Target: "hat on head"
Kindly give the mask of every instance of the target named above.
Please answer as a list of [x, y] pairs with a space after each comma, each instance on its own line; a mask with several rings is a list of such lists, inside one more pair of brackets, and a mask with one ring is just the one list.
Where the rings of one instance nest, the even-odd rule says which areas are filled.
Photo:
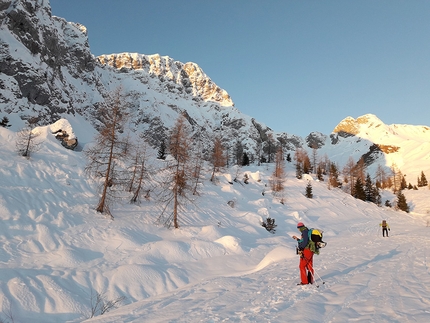
[[300, 222], [297, 224], [297, 228], [304, 227], [304, 224], [301, 222]]

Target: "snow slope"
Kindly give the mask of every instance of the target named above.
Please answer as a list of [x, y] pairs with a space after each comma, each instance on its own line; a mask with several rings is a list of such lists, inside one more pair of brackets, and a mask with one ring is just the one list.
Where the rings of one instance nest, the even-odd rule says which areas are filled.
[[[158, 224], [159, 207], [152, 199], [139, 205], [119, 204], [114, 211], [115, 220], [111, 221], [94, 211], [97, 198], [93, 182], [88, 180], [83, 170], [85, 163], [82, 152], [65, 150], [52, 134], [53, 128], [49, 126], [37, 129], [44, 140], [41, 149], [28, 160], [14, 153], [14, 132], [0, 127], [0, 273], [1, 318], [6, 322], [310, 322], [428, 322], [430, 318], [429, 219], [428, 188], [404, 192], [413, 212], [408, 214], [357, 200], [337, 189], [329, 190], [324, 182], [315, 181], [309, 176], [302, 180], [295, 179], [293, 166], [287, 163], [286, 202], [283, 206], [269, 191], [268, 180], [272, 172], [272, 165], [246, 167], [238, 170], [233, 168], [218, 176], [217, 186], [206, 180], [201, 187], [201, 197], [179, 217], [180, 228], [176, 230], [166, 228]], [[319, 286], [298, 286], [298, 260], [292, 235], [297, 234], [296, 225], [298, 221], [323, 229], [327, 246], [314, 260]], [[126, 296], [123, 306], [106, 314], [89, 319], [91, 292], [104, 292], [108, 300]], [[91, 141], [92, 131], [82, 120], [70, 118], [69, 122], [82, 146]], [[268, 216], [274, 218], [278, 226], [275, 234], [269, 233], [259, 223]], [[383, 238], [378, 225], [383, 218], [391, 225], [390, 238]], [[236, 173], [250, 175], [249, 184], [238, 182], [229, 183]], [[314, 198], [310, 200], [304, 196], [307, 180], [311, 180]], [[390, 192], [383, 192], [383, 201], [395, 199]], [[227, 205], [234, 200], [234, 208]], [[64, 119], [62, 126], [69, 126]]]
[[370, 174], [375, 174], [378, 166], [390, 168], [394, 165], [401, 170], [402, 174], [407, 176], [406, 178], [407, 182], [415, 186], [422, 171], [428, 174], [430, 170], [429, 166], [430, 130], [428, 126], [419, 126], [400, 124], [396, 124], [386, 125], [376, 116], [372, 114], [366, 114], [355, 119], [351, 117], [347, 117], [338, 124], [333, 132], [343, 131], [355, 136], [340, 139], [342, 144], [332, 145], [327, 145], [319, 151], [319, 155], [327, 154], [331, 158], [336, 155], [341, 167], [347, 164], [347, 160], [352, 157], [354, 161], [358, 161], [362, 156], [371, 146], [376, 145], [385, 152], [378, 162], [373, 163], [367, 170]]

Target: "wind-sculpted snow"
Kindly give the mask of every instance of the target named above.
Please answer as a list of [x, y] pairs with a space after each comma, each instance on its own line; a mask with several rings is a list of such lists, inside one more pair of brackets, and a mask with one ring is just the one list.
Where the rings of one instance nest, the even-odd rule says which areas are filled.
[[[337, 189], [329, 190], [324, 182], [318, 182], [311, 174], [302, 180], [295, 179], [294, 165], [287, 163], [286, 204], [281, 204], [272, 194], [269, 183], [273, 165], [232, 168], [218, 175], [216, 183], [209, 181], [210, 170], [201, 185], [200, 198], [179, 213], [180, 229], [168, 229], [159, 224], [160, 206], [153, 198], [138, 205], [118, 204], [114, 210], [116, 220], [112, 221], [94, 211], [97, 200], [96, 184], [88, 179], [84, 172], [85, 161], [82, 152], [64, 149], [51, 133], [58, 126], [68, 129], [88, 143], [90, 134], [79, 120], [71, 120], [37, 129], [44, 141], [40, 150], [29, 159], [18, 156], [14, 150], [15, 132], [0, 127], [0, 245], [0, 304], [4, 321], [6, 313], [12, 313], [15, 322], [83, 322], [89, 317], [91, 298], [97, 292], [104, 293], [109, 301], [124, 296], [126, 301], [119, 308], [87, 322], [186, 322], [290, 322], [403, 321], [426, 322], [428, 317], [430, 273], [426, 261], [429, 221], [428, 188], [404, 192], [413, 212], [409, 214], [357, 200]], [[297, 235], [296, 223], [300, 221], [324, 231], [324, 240], [329, 243], [314, 260], [319, 286], [298, 286], [298, 260], [292, 235]], [[270, 233], [261, 226], [261, 220], [269, 216], [277, 221], [276, 234]], [[389, 238], [383, 238], [378, 225], [382, 219], [387, 219], [391, 229]], [[308, 180], [312, 183], [314, 198], [309, 200], [304, 194]], [[394, 204], [394, 194], [384, 190], [383, 201], [389, 200]], [[244, 173], [248, 174], [248, 184], [241, 182]]]
[[[170, 130], [179, 116], [185, 116], [195, 145], [200, 142], [207, 158], [212, 148], [215, 135], [219, 136], [225, 148], [231, 153], [241, 147], [252, 161], [262, 157], [273, 160], [268, 154], [274, 154], [279, 146], [293, 159], [297, 149], [305, 149], [310, 157], [316, 150], [319, 160], [325, 156], [331, 160], [336, 160], [340, 168], [344, 167], [351, 157], [356, 164], [363, 157], [372, 177], [379, 166], [383, 166], [388, 173], [394, 163], [412, 183], [422, 171], [430, 172], [430, 157], [427, 153], [430, 133], [428, 126], [386, 125], [374, 115], [369, 114], [356, 118], [348, 117], [341, 121], [331, 134], [312, 132], [305, 138], [289, 134], [287, 129], [283, 132], [274, 132], [268, 126], [241, 112], [241, 107], [236, 107], [226, 90], [222, 89], [194, 62], [183, 63], [166, 56], [132, 53], [106, 54], [96, 58], [91, 53], [85, 26], [52, 15], [49, 1], [24, 0], [16, 1], [1, 0], [0, 5], [0, 101], [0, 118], [7, 116], [11, 121], [11, 129], [17, 131], [24, 127], [28, 118], [39, 117], [39, 125], [45, 126], [61, 119], [80, 118], [96, 129], [101, 125], [98, 119], [99, 109], [111, 92], [121, 86], [130, 115], [128, 128], [134, 135], [143, 135], [153, 147], [160, 147], [162, 141], [167, 142]], [[298, 118], [297, 122], [306, 122], [306, 118]], [[278, 117], [287, 118], [293, 117], [286, 114]], [[81, 136], [76, 134], [82, 147]]]

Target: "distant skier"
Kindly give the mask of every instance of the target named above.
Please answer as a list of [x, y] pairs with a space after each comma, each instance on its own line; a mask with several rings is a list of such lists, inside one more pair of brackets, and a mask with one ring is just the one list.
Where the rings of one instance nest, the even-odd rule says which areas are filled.
[[384, 220], [378, 225], [382, 227], [382, 232], [384, 238], [386, 233], [387, 238], [388, 236], [388, 231], [390, 231], [390, 228], [387, 222], [385, 221], [387, 220]]
[[300, 271], [301, 283], [297, 285], [313, 284], [313, 280], [314, 273], [313, 266], [313, 258], [314, 252], [310, 248], [309, 234], [308, 233], [309, 229], [300, 221], [297, 225], [297, 229], [301, 232], [301, 236], [300, 240], [297, 236], [293, 236], [293, 240], [294, 239], [298, 241], [298, 252], [300, 255], [300, 261], [299, 265]]

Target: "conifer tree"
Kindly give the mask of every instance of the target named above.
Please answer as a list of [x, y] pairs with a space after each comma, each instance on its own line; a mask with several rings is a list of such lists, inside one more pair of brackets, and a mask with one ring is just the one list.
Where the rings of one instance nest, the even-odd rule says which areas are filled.
[[243, 154], [242, 162], [242, 166], [249, 166], [250, 162], [248, 155], [245, 151]]
[[9, 128], [11, 125], [9, 124], [9, 120], [5, 115], [0, 122], [0, 126], [5, 128]]
[[428, 185], [428, 180], [427, 182], [426, 177], [423, 171], [421, 173], [421, 180], [420, 180], [422, 187], [424, 187]]
[[405, 197], [401, 190], [400, 189], [397, 193], [397, 208], [408, 213], [409, 213], [409, 207], [408, 205]]
[[240, 165], [242, 164], [243, 156], [243, 148], [242, 143], [238, 140], [237, 139], [235, 146], [235, 163], [236, 165]]
[[306, 194], [305, 194], [307, 198], [313, 198], [312, 187], [311, 183], [310, 182], [309, 180], [308, 183], [306, 187]]
[[336, 188], [340, 188], [342, 185], [339, 180], [339, 173], [338, 168], [335, 163], [331, 162], [330, 164], [329, 177], [329, 185], [332, 187]]
[[358, 177], [355, 183], [354, 188], [354, 197], [361, 200], [365, 201], [366, 199], [366, 195], [360, 177]]
[[160, 146], [158, 152], [157, 159], [165, 160], [166, 158], [166, 145], [164, 140], [162, 140], [160, 144]]
[[407, 188], [407, 184], [406, 181], [405, 176], [402, 176], [401, 182], [400, 189], [403, 190]]
[[366, 201], [375, 202], [374, 190], [372, 181], [369, 173], [367, 173], [365, 184], [365, 189], [364, 187], [365, 193], [365, 199]]

